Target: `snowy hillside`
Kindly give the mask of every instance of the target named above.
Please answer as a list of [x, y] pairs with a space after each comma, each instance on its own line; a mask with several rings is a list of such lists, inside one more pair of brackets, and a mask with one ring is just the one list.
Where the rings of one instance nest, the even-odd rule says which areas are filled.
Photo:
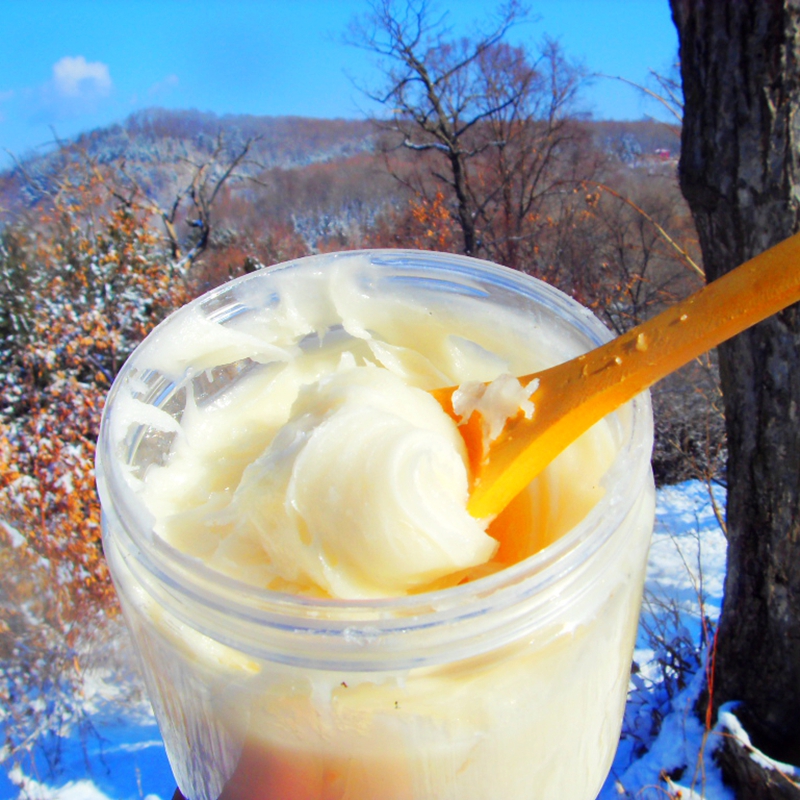
[[[612, 771], [599, 800], [625, 797], [733, 800], [710, 757], [719, 733], [706, 732], [691, 710], [700, 689], [704, 654], [701, 645], [719, 615], [725, 567], [725, 540], [715, 516], [707, 487], [699, 482], [688, 482], [659, 490], [656, 526], [650, 553], [647, 584], [623, 733]], [[157, 729], [146, 705], [132, 710], [115, 703], [115, 690], [96, 675], [85, 686], [86, 722], [68, 729], [70, 734], [51, 738], [36, 750], [35, 768], [5, 763], [0, 778], [0, 800], [170, 800], [175, 787]], [[719, 509], [724, 506], [724, 492], [715, 489]]]

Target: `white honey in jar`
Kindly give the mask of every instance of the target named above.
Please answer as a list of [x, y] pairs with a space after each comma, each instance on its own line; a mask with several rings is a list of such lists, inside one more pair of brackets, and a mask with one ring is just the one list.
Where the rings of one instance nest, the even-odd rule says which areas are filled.
[[409, 251], [367, 251], [309, 257], [232, 281], [180, 310], [153, 332], [123, 368], [108, 399], [98, 451], [98, 478], [104, 514], [106, 552], [179, 787], [190, 800], [262, 798], [266, 800], [593, 800], [603, 782], [615, 751], [626, 694], [654, 507], [650, 454], [653, 421], [645, 394], [596, 425], [570, 447], [496, 520], [475, 520], [466, 512], [469, 464], [459, 431], [429, 393], [432, 388], [526, 374], [565, 360], [605, 341], [609, 334], [593, 316], [559, 292], [523, 274], [463, 256]]

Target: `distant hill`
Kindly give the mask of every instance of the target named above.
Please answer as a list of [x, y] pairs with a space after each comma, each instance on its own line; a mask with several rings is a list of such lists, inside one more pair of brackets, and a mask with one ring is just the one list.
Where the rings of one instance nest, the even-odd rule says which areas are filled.
[[629, 166], [636, 166], [638, 162], [654, 158], [677, 160], [680, 148], [680, 134], [678, 126], [652, 120], [630, 121], [615, 121], [593, 121], [588, 123], [596, 146], [600, 150], [614, 156]]
[[195, 165], [208, 161], [218, 147], [222, 150], [220, 162], [224, 162], [251, 140], [247, 160], [236, 169], [239, 174], [252, 176], [271, 169], [299, 169], [310, 165], [344, 160], [373, 151], [375, 132], [371, 122], [363, 120], [323, 119], [242, 115], [218, 115], [207, 112], [153, 108], [133, 113], [124, 122], [84, 133], [70, 140], [60, 141], [50, 152], [25, 156], [17, 165], [0, 174], [0, 220], [13, 216], [16, 208], [34, 205], [70, 159], [85, 158], [97, 166], [124, 165], [127, 173], [154, 194], [167, 198], [184, 176], [192, 173]]
[[208, 156], [213, 152], [221, 135], [226, 146], [235, 151], [250, 139], [255, 140], [251, 153], [253, 159], [263, 168], [279, 167], [286, 168], [305, 166], [312, 163], [341, 159], [373, 149], [373, 126], [366, 120], [320, 119], [293, 117], [273, 117], [231, 114], [222, 116], [194, 110], [169, 110], [155, 108], [133, 113], [121, 124], [83, 134], [73, 142], [102, 163], [124, 158], [133, 161], [165, 163], [192, 155]]
[[[120, 123], [90, 131], [59, 143], [49, 153], [29, 155], [14, 167], [0, 173], [0, 222], [20, 207], [35, 205], [38, 199], [37, 185], [43, 189], [58, 175], [69, 158], [85, 157], [98, 166], [124, 164], [127, 173], [154, 194], [166, 199], [197, 165], [208, 160], [217, 148], [222, 148], [222, 163], [251, 140], [247, 160], [236, 169], [240, 175], [254, 176], [277, 170], [301, 170], [317, 165], [351, 162], [363, 167], [364, 158], [374, 152], [378, 134], [375, 125], [368, 120], [324, 119], [296, 117], [273, 117], [229, 114], [221, 116], [208, 112], [152, 108], [134, 113]], [[677, 158], [680, 137], [671, 126], [652, 121], [625, 122], [609, 121], [586, 121], [595, 147], [630, 167], [652, 158]]]

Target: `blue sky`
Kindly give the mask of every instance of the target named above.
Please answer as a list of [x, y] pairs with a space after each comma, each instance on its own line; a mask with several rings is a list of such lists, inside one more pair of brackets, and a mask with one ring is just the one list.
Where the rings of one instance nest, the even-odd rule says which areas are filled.
[[[0, 7], [0, 167], [11, 163], [7, 151], [18, 156], [52, 141], [54, 130], [60, 138], [124, 119], [131, 111], [155, 105], [217, 112], [354, 118], [370, 110], [351, 79], [374, 85], [378, 78], [370, 56], [341, 42], [349, 20], [367, 9], [367, 0], [2, 0]], [[677, 39], [666, 0], [532, 0], [533, 19], [514, 30], [515, 40], [536, 43], [546, 34], [560, 40], [567, 55], [584, 63], [588, 70], [647, 84], [650, 69], [666, 74], [676, 59]], [[665, 117], [660, 107], [623, 82], [597, 77], [583, 96], [583, 107], [597, 118], [638, 119], [645, 115]], [[490, 0], [434, 0], [448, 15], [455, 30], [462, 33], [494, 7]]]

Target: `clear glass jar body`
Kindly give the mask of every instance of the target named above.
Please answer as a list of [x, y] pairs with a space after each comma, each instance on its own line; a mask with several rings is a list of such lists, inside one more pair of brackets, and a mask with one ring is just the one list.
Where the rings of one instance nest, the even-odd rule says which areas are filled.
[[[648, 396], [641, 396], [607, 420], [615, 450], [600, 499], [582, 520], [538, 553], [489, 577], [439, 591], [376, 601], [317, 600], [264, 590], [219, 574], [160, 539], [135, 489], [150, 464], [168, 463], [173, 436], [163, 423], [150, 423], [142, 406], [158, 408], [179, 423], [186, 407], [185, 383], [191, 381], [217, 403], [244, 372], [240, 353], [230, 353], [211, 367], [163, 357], [185, 314], [193, 312], [222, 327], [266, 319], [280, 302], [282, 275], [302, 274], [313, 294], [315, 278], [352, 253], [304, 259], [224, 285], [164, 322], [135, 353], [116, 380], [105, 412], [98, 451], [98, 482], [104, 514], [105, 553], [142, 663], [144, 675], [178, 785], [190, 800], [262, 798], [266, 800], [530, 800], [591, 800], [600, 789], [615, 752], [626, 695], [654, 509], [654, 491], [649, 462], [653, 426]], [[408, 251], [369, 251], [358, 278], [360, 296], [367, 298], [397, 294], [435, 316], [441, 309], [480, 324], [485, 309], [498, 337], [524, 343], [528, 324], [541, 327], [564, 348], [548, 356], [558, 361], [604, 342], [609, 334], [593, 316], [555, 290], [522, 274], [464, 257]]]

